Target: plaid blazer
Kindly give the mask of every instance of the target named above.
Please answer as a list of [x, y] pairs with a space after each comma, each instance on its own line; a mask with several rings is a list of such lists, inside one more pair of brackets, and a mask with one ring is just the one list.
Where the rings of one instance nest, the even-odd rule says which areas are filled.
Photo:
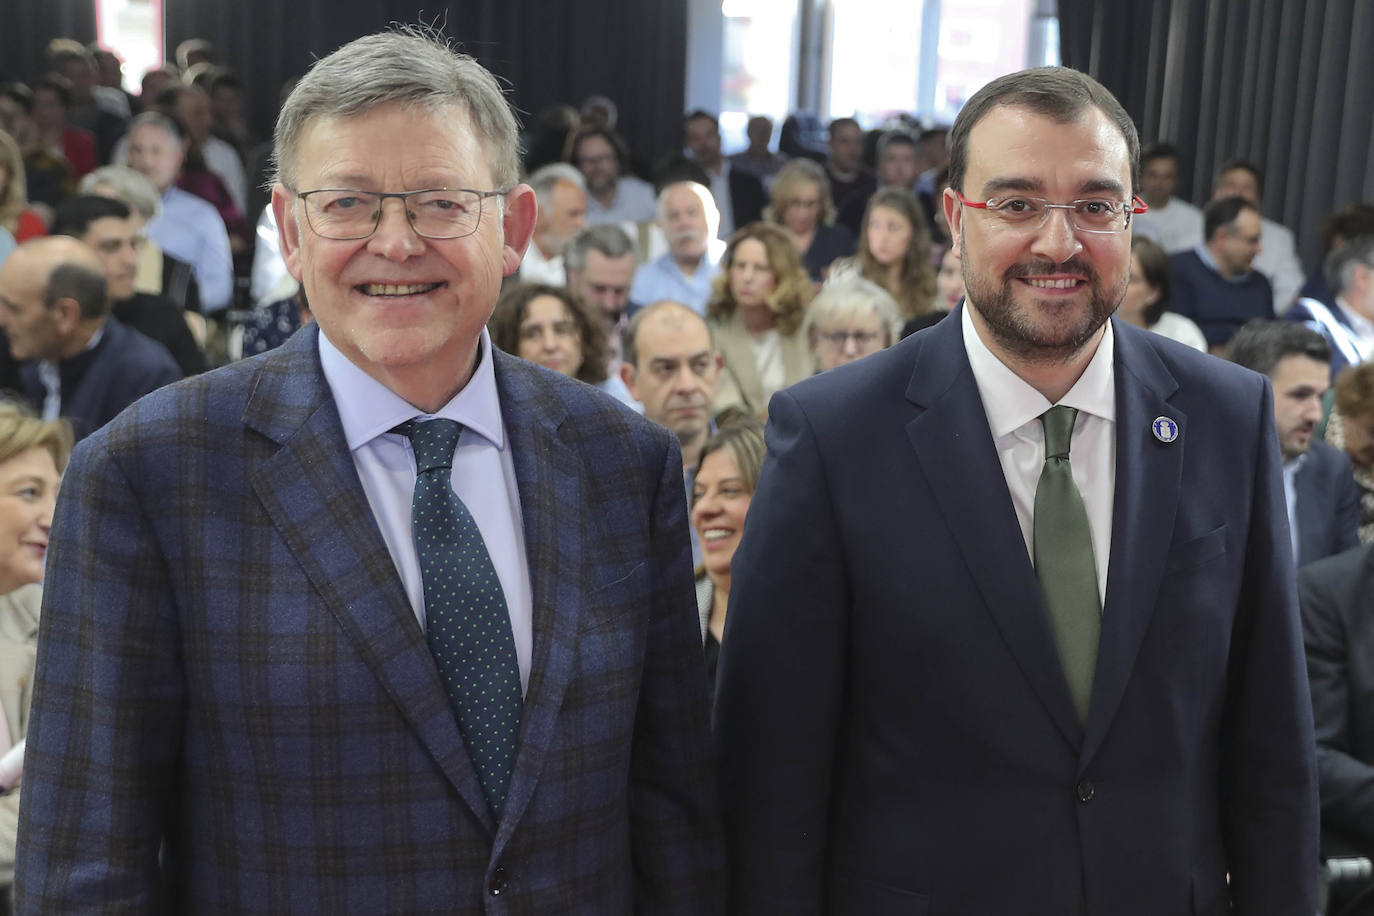
[[534, 598], [534, 654], [513, 778], [502, 818], [492, 821], [424, 639], [361, 488], [320, 363], [313, 325], [270, 353], [156, 392], [79, 446], [70, 464], [53, 527], [22, 805], [16, 886], [18, 912], [437, 913], [537, 914], [713, 913], [721, 907], [722, 870], [703, 674], [678, 447], [673, 436], [582, 385], [495, 351], [496, 375], [519, 488]]

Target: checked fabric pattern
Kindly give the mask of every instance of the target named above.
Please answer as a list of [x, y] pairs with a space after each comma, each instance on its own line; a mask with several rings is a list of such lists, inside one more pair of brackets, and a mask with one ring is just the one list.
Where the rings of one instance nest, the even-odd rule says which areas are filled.
[[505, 598], [489, 554], [474, 519], [451, 487], [451, 465], [462, 426], [442, 417], [424, 422], [408, 421], [393, 430], [410, 438], [417, 464], [417, 478], [412, 504], [412, 526], [421, 568], [426, 616], [426, 636], [486, 799], [498, 817], [503, 807], [513, 768], [522, 708], [520, 676]]

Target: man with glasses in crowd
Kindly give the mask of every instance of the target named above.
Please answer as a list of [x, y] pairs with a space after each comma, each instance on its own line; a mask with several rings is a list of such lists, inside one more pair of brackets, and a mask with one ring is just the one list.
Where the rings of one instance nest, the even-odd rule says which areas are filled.
[[718, 833], [700, 645], [677, 438], [583, 386], [495, 351], [485, 330], [503, 277], [516, 271], [535, 224], [534, 194], [518, 181], [516, 123], [494, 77], [423, 32], [403, 30], [357, 39], [316, 64], [287, 99], [277, 124], [273, 206], [287, 266], [304, 287], [316, 320], [278, 349], [147, 398], [84, 444], [69, 466], [51, 545], [17, 862], [18, 912], [455, 913], [712, 913], [721, 908]]
[[1264, 379], [1110, 318], [1127, 288], [1138, 142], [1130, 117], [1100, 84], [1070, 69], [1040, 68], [995, 79], [966, 102], [951, 132], [950, 186], [942, 202], [962, 258], [967, 307], [895, 347], [782, 391], [771, 400], [768, 454], [738, 554], [715, 707], [734, 914], [1024, 913], [1141, 916], [1200, 913], [1292, 914], [1314, 912], [1317, 857], [1313, 741], [1272, 403]]

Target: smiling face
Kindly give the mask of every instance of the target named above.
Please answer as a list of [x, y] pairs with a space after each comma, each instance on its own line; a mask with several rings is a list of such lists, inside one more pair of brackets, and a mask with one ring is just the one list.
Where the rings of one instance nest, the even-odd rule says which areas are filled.
[[710, 453], [702, 461], [693, 482], [691, 521], [697, 533], [703, 556], [703, 564], [713, 579], [729, 576], [732, 558], [738, 546], [752, 495], [729, 449], [721, 448]]
[[[1054, 209], [1041, 227], [1007, 226], [990, 213], [961, 205], [953, 189], [948, 189], [943, 200], [956, 246], [960, 248], [970, 313], [984, 340], [996, 350], [1037, 362], [1063, 362], [1100, 337], [1102, 327], [1121, 300], [1128, 284], [1130, 232], [1089, 233], [1075, 230], [1064, 211]], [[1023, 195], [1061, 203], [1092, 196], [1128, 202], [1131, 194], [1131, 165], [1125, 137], [1102, 111], [1092, 107], [1068, 124], [1019, 108], [1003, 106], [993, 109], [970, 130], [968, 167], [963, 192], [972, 201]]]
[[41, 581], [59, 478], [52, 454], [45, 447], [33, 447], [0, 463], [0, 592], [6, 593], [23, 585]]
[[[273, 193], [274, 214], [281, 229], [286, 266], [305, 289], [316, 321], [333, 345], [362, 370], [423, 409], [438, 409], [469, 379], [480, 334], [494, 308], [502, 277], [516, 270], [534, 227], [533, 192], [523, 184], [502, 197], [484, 198], [479, 223], [473, 234], [457, 239], [427, 239], [414, 233], [399, 199], [384, 200], [378, 228], [368, 238], [344, 241], [323, 238], [310, 229], [298, 194], [278, 184]], [[435, 188], [494, 189], [489, 156], [460, 107], [429, 111], [386, 103], [354, 117], [318, 119], [306, 125], [297, 147], [295, 169], [300, 191], [333, 187], [396, 192]], [[422, 404], [413, 397], [421, 392], [438, 403]]]

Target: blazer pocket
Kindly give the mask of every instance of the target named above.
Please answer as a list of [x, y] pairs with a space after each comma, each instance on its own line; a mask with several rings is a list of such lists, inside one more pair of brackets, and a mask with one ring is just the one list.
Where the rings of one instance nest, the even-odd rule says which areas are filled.
[[1166, 575], [1185, 571], [1205, 564], [1226, 553], [1226, 540], [1227, 526], [1223, 524], [1210, 532], [1180, 544], [1173, 545], [1169, 552], [1165, 569]]
[[832, 877], [830, 912], [841, 916], [928, 916], [931, 900], [928, 895], [890, 885], [865, 877], [847, 873], [835, 873]]

